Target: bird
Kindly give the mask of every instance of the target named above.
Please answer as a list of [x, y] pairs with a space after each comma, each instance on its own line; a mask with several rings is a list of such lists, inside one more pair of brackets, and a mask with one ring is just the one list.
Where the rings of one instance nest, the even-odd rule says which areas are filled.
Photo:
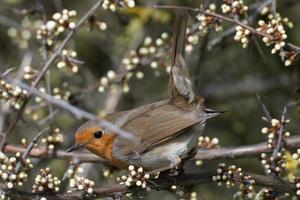
[[188, 17], [186, 12], [182, 12], [176, 15], [174, 30], [174, 34], [172, 52], [172, 61], [169, 81], [171, 93], [169, 98], [124, 111], [116, 112], [108, 115], [103, 119], [115, 124], [119, 128], [134, 135], [137, 140], [132, 140], [121, 136], [106, 127], [101, 126], [98, 118], [90, 120], [81, 125], [76, 132], [75, 137], [75, 144], [67, 150], [69, 152], [84, 148], [104, 159], [110, 164], [121, 169], [125, 169], [130, 165], [142, 167], [147, 170], [170, 169], [177, 167], [189, 156], [192, 151], [196, 147], [198, 138], [203, 131], [207, 119], [217, 116], [220, 112], [205, 108], [204, 103], [204, 98], [195, 94], [193, 86], [184, 57], [187, 23]]

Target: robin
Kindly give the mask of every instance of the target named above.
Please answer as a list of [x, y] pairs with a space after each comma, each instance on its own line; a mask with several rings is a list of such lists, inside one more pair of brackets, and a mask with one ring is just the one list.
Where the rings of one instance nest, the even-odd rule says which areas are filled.
[[179, 165], [183, 159], [187, 158], [192, 149], [196, 147], [197, 139], [200, 135], [205, 125], [206, 120], [219, 114], [219, 112], [204, 108], [204, 102], [203, 98], [195, 94], [186, 63], [183, 57], [184, 53], [186, 37], [187, 17], [187, 13], [180, 13], [175, 20], [172, 64], [170, 73], [171, 97], [168, 99], [152, 103], [129, 110], [108, 114], [104, 119], [115, 124], [122, 129], [136, 136], [137, 140], [133, 140], [123, 137], [112, 131], [107, 127], [100, 126], [99, 119], [90, 120], [79, 127], [75, 135], [76, 141], [75, 145], [68, 149], [68, 152], [74, 151], [84, 147], [107, 161], [111, 164], [119, 168], [127, 168], [129, 165], [140, 166], [147, 170], [155, 170], [163, 168], [171, 169]]

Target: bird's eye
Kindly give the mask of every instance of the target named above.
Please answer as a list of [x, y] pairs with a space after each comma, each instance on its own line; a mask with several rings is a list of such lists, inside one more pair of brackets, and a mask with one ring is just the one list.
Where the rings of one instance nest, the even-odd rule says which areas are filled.
[[94, 138], [97, 138], [98, 139], [102, 137], [103, 133], [103, 131], [98, 131], [94, 133]]

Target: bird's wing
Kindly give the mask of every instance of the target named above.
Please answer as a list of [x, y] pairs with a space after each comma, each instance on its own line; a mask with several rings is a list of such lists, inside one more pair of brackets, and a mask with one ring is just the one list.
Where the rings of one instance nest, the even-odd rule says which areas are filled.
[[198, 108], [192, 108], [193, 105], [187, 104], [176, 105], [171, 101], [162, 101], [137, 108], [131, 111], [127, 111], [122, 118], [123, 123], [121, 128], [135, 135], [139, 138], [139, 142], [132, 143], [132, 141], [119, 137], [114, 141], [113, 150], [117, 158], [121, 160], [134, 159], [138, 159], [141, 153], [175, 137], [182, 132], [182, 130], [186, 129], [200, 122], [205, 122], [206, 117], [206, 113]]

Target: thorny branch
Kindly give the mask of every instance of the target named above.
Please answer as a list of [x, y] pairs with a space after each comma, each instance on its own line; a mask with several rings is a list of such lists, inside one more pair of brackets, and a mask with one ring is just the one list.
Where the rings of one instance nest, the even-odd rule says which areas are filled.
[[[234, 26], [230, 28], [229, 28], [221, 33], [221, 35], [214, 38], [209, 41], [208, 40], [207, 49], [210, 50], [215, 46], [219, 44], [223, 39], [228, 37], [235, 33], [235, 28]], [[274, 2], [274, 0], [265, 0], [267, 1], [259, 2], [256, 4], [250, 6], [250, 9], [255, 9], [255, 12], [251, 15], [246, 18], [246, 21], [250, 23], [253, 21], [253, 20], [259, 13], [263, 8]]]
[[[212, 176], [217, 175], [216, 170], [211, 172], [203, 172], [195, 174], [184, 174], [170, 177], [170, 176], [165, 177], [162, 175], [157, 179], [153, 181], [153, 184], [150, 184], [151, 189], [157, 189], [159, 190], [164, 189], [168, 190], [174, 183], [180, 183], [179, 186], [190, 186], [212, 182]], [[81, 192], [77, 192], [57, 194], [54, 193], [50, 194], [43, 194], [39, 195], [51, 200], [58, 199], [65, 200], [74, 199], [78, 200], [83, 199], [93, 199], [101, 197], [115, 197], [116, 194], [121, 195], [121, 196], [129, 192], [135, 192], [139, 189], [128, 188], [124, 185], [117, 184], [112, 186], [107, 187], [95, 188], [93, 194], [88, 196]], [[273, 178], [269, 176], [262, 175], [249, 173], [245, 172], [245, 174], [251, 176], [255, 181], [256, 185], [272, 188], [280, 193], [289, 193], [294, 194], [296, 190], [294, 185], [278, 178]], [[7, 195], [14, 199], [30, 200], [35, 198], [36, 194], [18, 191], [8, 191]]]
[[[231, 18], [224, 15], [203, 10], [203, 9], [188, 7], [183, 6], [167, 5], [158, 5], [155, 7], [163, 9], [169, 9], [182, 10], [199, 13], [206, 14], [204, 15], [215, 17], [222, 20], [236, 24], [248, 30], [253, 34], [261, 37], [265, 37], [272, 38], [272, 36], [266, 33], [261, 33], [263, 32], [258, 31], [254, 28], [236, 19]], [[297, 52], [300, 52], [300, 47], [291, 43], [287, 43], [286, 45], [291, 49]]]
[[[28, 85], [20, 81], [13, 80], [9, 77], [5, 77], [4, 79], [11, 83], [13, 83], [17, 85], [31, 93], [32, 95], [36, 95], [44, 99], [53, 105], [59, 107], [68, 111], [73, 114], [77, 117], [79, 118], [83, 117], [89, 119], [94, 119], [97, 117], [96, 116], [75, 106], [74, 106], [63, 100], [57, 99], [52, 96], [45, 93], [39, 92], [36, 88], [28, 86]], [[127, 138], [134, 140], [136, 139], [132, 134], [128, 132], [121, 129], [117, 126], [112, 123], [102, 119], [100, 120], [99, 118], [99, 122], [103, 127], [107, 127], [121, 136]], [[2, 139], [1, 142], [3, 142]]]
[[[246, 145], [238, 147], [226, 147], [211, 149], [198, 149], [197, 153], [193, 159], [202, 160], [225, 159], [230, 159], [242, 157], [256, 156], [264, 152], [270, 152], [270, 150], [265, 143], [258, 143], [260, 144]], [[103, 162], [103, 160], [97, 156], [91, 153], [85, 152], [67, 153], [63, 150], [57, 150], [56, 154], [52, 156], [58, 159], [65, 159], [70, 160], [77, 159], [81, 162]], [[52, 158], [50, 152], [49, 154], [46, 148], [33, 148], [29, 156], [43, 159]], [[286, 148], [294, 149], [300, 147], [300, 136], [295, 136], [287, 139]], [[19, 152], [23, 153], [26, 149], [20, 146], [11, 144], [7, 144], [4, 149], [4, 153], [14, 153]]]
[[[85, 162], [105, 162], [94, 154], [86, 153], [67, 153], [61, 149], [57, 151], [54, 156], [45, 148], [33, 148], [38, 139], [43, 133], [43, 131], [37, 135], [27, 148], [20, 147], [16, 145], [10, 144], [5, 145], [7, 135], [12, 131], [21, 117], [25, 107], [32, 95], [37, 95], [42, 97], [48, 101], [49, 105], [55, 105], [67, 110], [78, 117], [94, 118], [95, 116], [89, 113], [60, 100], [55, 99], [50, 95], [44, 94], [38, 91], [36, 87], [42, 79], [49, 68], [75, 33], [75, 30], [95, 12], [97, 8], [101, 5], [101, 1], [98, 1], [81, 19], [74, 30], [71, 31], [45, 64], [41, 71], [33, 83], [31, 87], [23, 83], [15, 81], [11, 81], [29, 91], [29, 96], [24, 102], [14, 121], [10, 125], [6, 133], [0, 142], [0, 146], [4, 147], [4, 152], [9, 153], [22, 152], [24, 158], [30, 156], [44, 159], [51, 158], [76, 160], [80, 163]], [[14, 199], [35, 199], [39, 196], [49, 199], [76, 199], [102, 197], [121, 195], [129, 192], [133, 192], [138, 189], [132, 189], [119, 184], [113, 186], [94, 189], [93, 195], [86, 196], [86, 194], [82, 192], [63, 193], [59, 194], [54, 193], [36, 194], [14, 190], [7, 191], [7, 195]], [[203, 160], [233, 158], [249, 156], [255, 156], [263, 152], [271, 152], [265, 143], [260, 144], [249, 145], [231, 148], [206, 149], [199, 149], [194, 159], [199, 159]], [[207, 183], [212, 181], [212, 177], [217, 172], [202, 172], [197, 174], [183, 174], [178, 176], [165, 178], [163, 176], [155, 181], [155, 185], [151, 185], [153, 189], [169, 189], [172, 184], [180, 182], [183, 185], [195, 185], [203, 183]], [[294, 194], [296, 190], [295, 185], [275, 177], [246, 173], [255, 179], [256, 185], [272, 188], [280, 193], [289, 193]], [[250, 26], [244, 23], [228, 17], [214, 13], [208, 12], [201, 9], [195, 9], [186, 7], [170, 6], [157, 6], [163, 8], [182, 9], [196, 12], [200, 12], [227, 21], [237, 24], [249, 30], [255, 34], [264, 37], [270, 37], [269, 35], [257, 31]], [[291, 148], [295, 148], [300, 147], [300, 136], [289, 138], [286, 142], [286, 147]], [[288, 42], [288, 46], [296, 51], [300, 51], [299, 47]], [[272, 3], [273, 11], [276, 11], [276, 0], [268, 1]], [[279, 137], [277, 145], [273, 153], [280, 148], [281, 140]], [[19, 162], [15, 170], [18, 171], [20, 167]], [[284, 123], [284, 113], [280, 122]], [[109, 124], [113, 127], [115, 125]]]
[[[32, 83], [32, 87], [35, 89], [42, 79], [44, 75], [48, 70], [51, 65], [60, 54], [69, 41], [74, 35], [79, 27], [92, 15], [93, 15], [100, 6], [102, 2], [102, 0], [98, 0], [85, 14], [78, 22], [75, 28], [71, 30], [62, 42], [57, 48], [47, 61], [35, 79]], [[23, 112], [27, 104], [31, 97], [30, 93], [24, 101], [20, 109], [4, 134], [0, 144], [0, 149], [3, 149], [5, 143], [8, 136], [17, 124], [17, 122], [21, 119], [22, 115]]]
[[[32, 150], [35, 144], [37, 144], [38, 140], [42, 137], [41, 136], [49, 129], [47, 128], [41, 131], [36, 135], [28, 146], [23, 153], [22, 158], [22, 160], [26, 160], [26, 159], [30, 154], [30, 153]], [[20, 162], [18, 162], [16, 167], [15, 170], [15, 174], [19, 174], [18, 173], [22, 166], [22, 163]]]

